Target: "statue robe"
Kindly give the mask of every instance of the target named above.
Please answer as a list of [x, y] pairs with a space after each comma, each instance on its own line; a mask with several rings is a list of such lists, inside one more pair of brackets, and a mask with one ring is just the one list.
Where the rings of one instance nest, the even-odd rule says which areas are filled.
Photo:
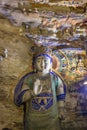
[[[38, 77], [37, 73], [30, 73], [26, 74], [24, 77], [23, 76], [17, 85], [15, 90], [14, 97], [14, 101], [17, 106], [24, 105], [24, 130], [60, 130], [60, 126], [58, 118], [58, 101], [66, 99], [65, 98], [65, 87], [61, 78], [57, 76], [54, 72], [50, 72], [47, 76], [43, 77]], [[36, 80], [39, 79], [42, 84], [42, 90], [40, 94], [36, 95], [35, 96], [31, 95], [31, 91], [33, 91], [34, 81]], [[24, 96], [27, 91], [29, 94], [27, 98], [28, 100], [25, 102], [23, 102], [23, 96]], [[62, 90], [62, 94], [61, 92], [60, 90]]]

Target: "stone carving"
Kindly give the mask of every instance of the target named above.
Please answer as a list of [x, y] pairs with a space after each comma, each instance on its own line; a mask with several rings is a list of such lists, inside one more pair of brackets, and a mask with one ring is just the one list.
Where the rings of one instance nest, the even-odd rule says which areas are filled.
[[2, 47], [0, 47], [0, 61], [1, 61], [5, 58], [7, 58], [8, 54], [8, 50]]
[[17, 106], [24, 105], [24, 116], [25, 114], [24, 121], [24, 130], [49, 130], [60, 130], [59, 118], [60, 119], [64, 119], [65, 113], [64, 105], [66, 92], [66, 88], [65, 84], [60, 76], [52, 70], [52, 53], [50, 49], [45, 47], [41, 47], [39, 48], [35, 48], [33, 58], [33, 72], [28, 73], [24, 76], [21, 79], [18, 83], [15, 90], [14, 97], [15, 103]]

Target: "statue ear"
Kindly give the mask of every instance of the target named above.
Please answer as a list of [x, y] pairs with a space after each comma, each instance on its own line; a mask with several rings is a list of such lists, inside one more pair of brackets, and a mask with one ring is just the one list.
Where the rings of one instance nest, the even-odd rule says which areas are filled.
[[36, 71], [36, 63], [33, 63], [33, 70], [36, 74], [37, 69]]
[[35, 68], [33, 70], [36, 74], [36, 68]]
[[51, 61], [49, 72], [53, 71], [52, 70], [52, 63]]
[[51, 69], [53, 64], [51, 61]]

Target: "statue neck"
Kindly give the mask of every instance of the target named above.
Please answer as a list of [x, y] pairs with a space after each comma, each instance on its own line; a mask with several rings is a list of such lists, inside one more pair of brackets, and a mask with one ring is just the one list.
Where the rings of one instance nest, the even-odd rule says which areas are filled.
[[43, 72], [38, 71], [37, 73], [39, 77], [41, 76], [42, 77], [47, 76], [49, 73], [49, 71]]

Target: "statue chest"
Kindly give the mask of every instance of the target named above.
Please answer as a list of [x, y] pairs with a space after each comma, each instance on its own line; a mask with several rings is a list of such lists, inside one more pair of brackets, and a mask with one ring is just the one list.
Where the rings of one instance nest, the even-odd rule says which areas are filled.
[[42, 90], [41, 93], [34, 97], [31, 102], [32, 109], [39, 112], [39, 111], [43, 111], [42, 112], [47, 110], [51, 108], [53, 104], [53, 93], [52, 86], [51, 81], [52, 83], [50, 76], [49, 78], [41, 79], [40, 77], [39, 81], [40, 79], [40, 85], [42, 86]]

